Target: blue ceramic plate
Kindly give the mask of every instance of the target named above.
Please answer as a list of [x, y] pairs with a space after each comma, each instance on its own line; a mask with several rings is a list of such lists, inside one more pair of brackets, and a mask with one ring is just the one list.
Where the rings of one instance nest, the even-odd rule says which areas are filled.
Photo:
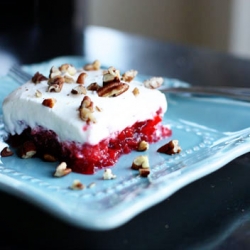
[[[127, 222], [141, 212], [165, 199], [181, 188], [192, 182], [217, 170], [240, 155], [250, 151], [250, 119], [245, 118], [249, 117], [250, 103], [221, 98], [212, 97], [208, 98], [180, 95], [168, 95], [169, 109], [164, 118], [164, 123], [171, 125], [173, 133], [172, 137], [152, 145], [146, 153], [148, 155], [151, 167], [151, 173], [148, 179], [139, 177], [137, 171], [131, 170], [130, 166], [134, 158], [142, 153], [134, 152], [121, 157], [119, 161], [112, 169], [117, 178], [113, 180], [106, 181], [102, 180], [103, 171], [101, 170], [92, 176], [72, 173], [62, 178], [52, 177], [57, 163], [45, 163], [38, 159], [21, 160], [17, 156], [2, 158], [0, 164], [0, 189], [23, 198], [51, 214], [73, 225], [96, 230], [105, 230], [117, 227]], [[47, 73], [52, 65], [59, 65], [63, 63], [72, 63], [77, 67], [85, 64], [84, 59], [73, 57], [61, 57], [48, 62], [35, 65], [24, 66], [25, 70], [32, 73], [36, 71]], [[171, 139], [178, 139], [182, 150], [181, 154], [170, 156], [157, 153], [156, 149]], [[18, 86], [13, 80], [5, 76], [0, 79], [1, 92], [0, 101], [11, 91]], [[76, 178], [87, 186], [81, 191], [74, 191], [68, 188]], [[166, 79], [164, 87], [175, 85], [187, 86], [187, 84], [173, 79]], [[4, 128], [0, 117], [0, 137], [4, 137]], [[95, 187], [88, 188], [89, 184], [95, 182]]]

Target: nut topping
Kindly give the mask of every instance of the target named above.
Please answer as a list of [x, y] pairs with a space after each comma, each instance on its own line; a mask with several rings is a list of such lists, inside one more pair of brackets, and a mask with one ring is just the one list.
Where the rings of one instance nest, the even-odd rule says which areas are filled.
[[144, 86], [147, 88], [154, 89], [158, 88], [163, 84], [164, 80], [162, 77], [153, 77], [148, 80], [144, 81]]
[[144, 141], [140, 141], [138, 147], [138, 149], [136, 150], [140, 151], [144, 151], [148, 150], [149, 146], [149, 143], [143, 140]]
[[115, 179], [116, 177], [117, 176], [113, 174], [111, 170], [112, 169], [105, 169], [103, 175], [103, 179], [106, 180]]
[[67, 164], [65, 162], [61, 162], [57, 167], [55, 172], [54, 175], [56, 177], [61, 177], [67, 175], [72, 172], [71, 168], [67, 168]]
[[83, 67], [84, 69], [84, 70], [88, 71], [99, 70], [101, 65], [99, 60], [95, 60], [92, 64], [87, 64]]
[[120, 76], [120, 71], [115, 69], [114, 67], [109, 67], [107, 71], [103, 72], [103, 85], [105, 85], [112, 82], [120, 82], [121, 77]]
[[57, 99], [51, 98], [47, 98], [49, 99], [44, 99], [42, 103], [42, 105], [47, 106], [45, 107], [53, 108], [54, 104], [55, 106], [56, 100]]
[[79, 94], [86, 94], [87, 92], [86, 88], [80, 84], [80, 85], [71, 90], [71, 93], [76, 95]]
[[130, 70], [126, 72], [122, 75], [122, 80], [124, 80], [124, 81], [129, 83], [130, 82], [135, 78], [138, 73], [138, 71], [134, 70]]
[[96, 82], [92, 83], [87, 87], [87, 90], [93, 91], [97, 91], [100, 87]]
[[48, 78], [38, 72], [36, 72], [32, 78], [32, 80], [31, 78], [32, 82], [36, 84], [42, 82], [40, 81], [44, 81], [48, 80]]
[[179, 153], [181, 152], [181, 148], [178, 143], [179, 143], [178, 140], [171, 140], [171, 141], [161, 147], [157, 150], [157, 152], [166, 154], [170, 155]]
[[140, 93], [138, 88], [136, 87], [135, 87], [132, 92], [135, 96], [139, 95], [139, 93]]
[[85, 188], [85, 186], [79, 181], [81, 180], [74, 180], [71, 186], [69, 187], [73, 190], [81, 190]]
[[2, 150], [0, 155], [3, 157], [13, 156], [12, 155], [14, 154], [10, 149], [9, 147], [4, 147], [6, 148], [2, 148], [4, 149]]
[[91, 100], [89, 96], [84, 96], [84, 97], [81, 103], [80, 108], [86, 108], [90, 110], [92, 112], [94, 111], [93, 106], [93, 102]]
[[85, 79], [87, 76], [88, 75], [84, 72], [82, 72], [78, 77], [76, 81], [76, 83], [83, 84], [85, 83]]
[[96, 119], [94, 117], [92, 113], [89, 109], [85, 108], [80, 108], [79, 111], [80, 115], [80, 119], [88, 123], [91, 122], [96, 123]]
[[139, 170], [141, 168], [145, 169], [150, 168], [149, 163], [148, 157], [146, 156], [139, 156], [135, 158], [132, 164], [131, 168], [135, 170]]
[[140, 176], [143, 177], [148, 177], [148, 176], [150, 173], [150, 169], [148, 168], [144, 169], [146, 168], [140, 168], [139, 171]]
[[20, 150], [20, 154], [21, 158], [25, 159], [33, 157], [36, 154], [37, 150], [35, 144], [31, 141], [27, 141], [21, 146]]
[[82, 120], [87, 122], [87, 123], [91, 122], [95, 123], [96, 121], [92, 113], [94, 112], [94, 107], [93, 103], [89, 97], [88, 96], [84, 96], [84, 97], [79, 108], [80, 118]]
[[65, 83], [73, 83], [76, 81], [71, 77], [66, 75], [62, 78], [64, 78]]
[[57, 76], [60, 76], [61, 74], [61, 72], [57, 67], [53, 66], [50, 70], [49, 78], [51, 79]]
[[65, 81], [65, 79], [64, 78], [60, 76], [57, 76], [55, 77], [51, 79], [50, 79], [49, 83], [48, 92], [60, 92], [62, 88]]
[[59, 68], [59, 70], [63, 73], [68, 73], [73, 76], [74, 75], [75, 75], [77, 71], [74, 66], [73, 66], [70, 64], [62, 64]]
[[98, 96], [103, 97], [115, 97], [120, 95], [126, 91], [128, 90], [129, 86], [128, 84], [119, 82], [109, 82], [111, 83], [107, 83], [106, 85], [102, 87], [97, 90]]

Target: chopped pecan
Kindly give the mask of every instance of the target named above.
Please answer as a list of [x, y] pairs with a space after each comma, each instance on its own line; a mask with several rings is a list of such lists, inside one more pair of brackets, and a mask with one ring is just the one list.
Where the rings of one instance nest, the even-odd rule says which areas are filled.
[[92, 112], [87, 108], [79, 108], [80, 119], [88, 123], [91, 122], [96, 123], [96, 119], [94, 117]]
[[57, 99], [51, 98], [47, 98], [49, 99], [44, 99], [42, 103], [42, 105], [47, 106], [45, 107], [53, 108], [54, 104], [55, 106], [56, 100]]
[[139, 142], [137, 150], [140, 151], [144, 151], [148, 150], [149, 146], [149, 143], [143, 140]]
[[65, 83], [74, 83], [75, 81], [72, 77], [65, 75], [64, 74], [64, 78], [63, 76]]
[[131, 168], [135, 170], [139, 170], [141, 168], [150, 168], [149, 163], [148, 157], [146, 156], [139, 156], [135, 158], [132, 164]]
[[101, 86], [97, 84], [99, 83], [93, 82], [95, 83], [91, 83], [87, 88], [87, 90], [93, 91], [97, 91], [100, 87]]
[[76, 95], [79, 94], [86, 94], [87, 92], [86, 88], [80, 84], [80, 85], [71, 90], [71, 93]]
[[84, 69], [84, 70], [88, 71], [99, 70], [101, 65], [99, 60], [95, 60], [92, 64], [87, 64], [83, 67]]
[[20, 150], [20, 154], [21, 158], [24, 158], [25, 159], [33, 157], [36, 154], [37, 150], [35, 144], [31, 141], [27, 141], [21, 146]]
[[143, 177], [148, 177], [148, 176], [150, 173], [150, 169], [148, 168], [140, 168], [139, 171], [140, 176]]
[[10, 149], [9, 147], [4, 147], [3, 150], [2, 150], [0, 155], [3, 157], [13, 156], [12, 155], [14, 154]]
[[70, 64], [62, 64], [59, 68], [59, 70], [63, 73], [69, 73], [71, 75], [75, 75], [77, 71], [75, 67]]
[[135, 87], [132, 92], [135, 96], [139, 95], [139, 89], [136, 87]]
[[85, 187], [81, 182], [80, 180], [74, 180], [71, 186], [69, 187], [73, 190], [81, 190], [85, 188]]
[[55, 172], [54, 175], [56, 177], [61, 177], [67, 175], [72, 172], [71, 168], [67, 168], [67, 164], [65, 162], [61, 162], [57, 167]]
[[103, 175], [103, 179], [106, 180], [115, 179], [116, 177], [117, 176], [113, 174], [111, 170], [112, 169], [105, 169]]
[[138, 73], [138, 71], [134, 70], [130, 70], [126, 72], [122, 75], [122, 80], [124, 80], [126, 82], [130, 82], [135, 78]]
[[90, 110], [92, 112], [94, 111], [93, 107], [94, 107], [93, 103], [90, 98], [89, 96], [84, 96], [83, 100], [81, 101], [80, 108], [86, 108]]
[[172, 140], [170, 141], [164, 145], [160, 147], [157, 151], [157, 152], [166, 154], [170, 155], [180, 153], [181, 151], [181, 146], [180, 148], [178, 140]]
[[57, 76], [60, 76], [61, 75], [61, 71], [57, 68], [58, 67], [52, 66], [50, 70], [49, 78], [51, 79]]
[[145, 81], [144, 82], [144, 86], [147, 88], [154, 89], [158, 88], [163, 84], [164, 80], [162, 77], [153, 77]]
[[117, 82], [111, 82], [102, 87], [97, 90], [98, 96], [103, 97], [115, 97], [120, 95], [129, 89], [129, 85], [125, 83]]
[[48, 92], [60, 92], [62, 88], [65, 81], [64, 77], [59, 76], [55, 76], [55, 77], [50, 79], [49, 83]]
[[40, 81], [44, 81], [48, 80], [48, 78], [44, 76], [45, 75], [38, 73], [40, 72], [36, 72], [32, 78], [32, 80], [31, 78], [32, 82], [36, 84], [42, 82]]
[[76, 81], [76, 83], [83, 84], [85, 83], [85, 79], [87, 76], [88, 75], [84, 72], [82, 72], [78, 77]]
[[121, 77], [120, 75], [120, 71], [115, 69], [114, 67], [110, 67], [109, 69], [108, 67], [108, 70], [103, 72], [103, 86], [109, 83], [114, 82], [120, 82]]

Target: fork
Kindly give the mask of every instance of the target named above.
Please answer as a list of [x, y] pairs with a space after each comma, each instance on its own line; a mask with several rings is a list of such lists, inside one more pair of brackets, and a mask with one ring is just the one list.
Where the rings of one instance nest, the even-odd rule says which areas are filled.
[[[177, 93], [187, 94], [191, 94], [212, 96], [216, 96], [227, 97], [245, 101], [250, 101], [250, 88], [241, 87], [221, 86], [210, 87], [208, 86], [190, 86], [186, 87], [166, 87], [161, 89], [162, 92], [167, 93], [172, 93], [179, 94]], [[26, 82], [32, 78], [32, 75], [24, 71], [19, 65], [15, 64], [9, 69], [8, 74], [9, 76], [20, 84], [22, 84]]]
[[15, 65], [12, 65], [7, 74], [9, 77], [16, 81], [21, 85], [28, 81], [32, 78], [32, 75], [23, 70], [18, 64], [13, 64]]
[[186, 87], [168, 87], [161, 89], [162, 92], [167, 93], [173, 93], [178, 94], [176, 93], [189, 94], [203, 95], [214, 96], [227, 97], [245, 101], [250, 101], [250, 88], [241, 87], [221, 86], [216, 86], [212, 87], [208, 86], [190, 86]]

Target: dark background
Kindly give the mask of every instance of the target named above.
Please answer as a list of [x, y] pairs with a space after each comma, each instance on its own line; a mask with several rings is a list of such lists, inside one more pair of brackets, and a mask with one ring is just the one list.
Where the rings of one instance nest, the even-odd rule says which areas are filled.
[[[2, 49], [16, 55], [17, 60], [21, 63], [32, 63], [42, 61], [54, 57], [64, 55], [83, 55], [83, 44], [82, 34], [85, 21], [85, 9], [81, 10], [82, 15], [76, 17], [76, 8], [75, 1], [63, 0], [26, 0], [22, 1], [18, 0], [1, 0], [0, 5], [1, 14], [0, 15], [0, 49]], [[82, 0], [82, 5], [85, 6], [85, 0]], [[80, 19], [77, 23], [77, 18]]]

